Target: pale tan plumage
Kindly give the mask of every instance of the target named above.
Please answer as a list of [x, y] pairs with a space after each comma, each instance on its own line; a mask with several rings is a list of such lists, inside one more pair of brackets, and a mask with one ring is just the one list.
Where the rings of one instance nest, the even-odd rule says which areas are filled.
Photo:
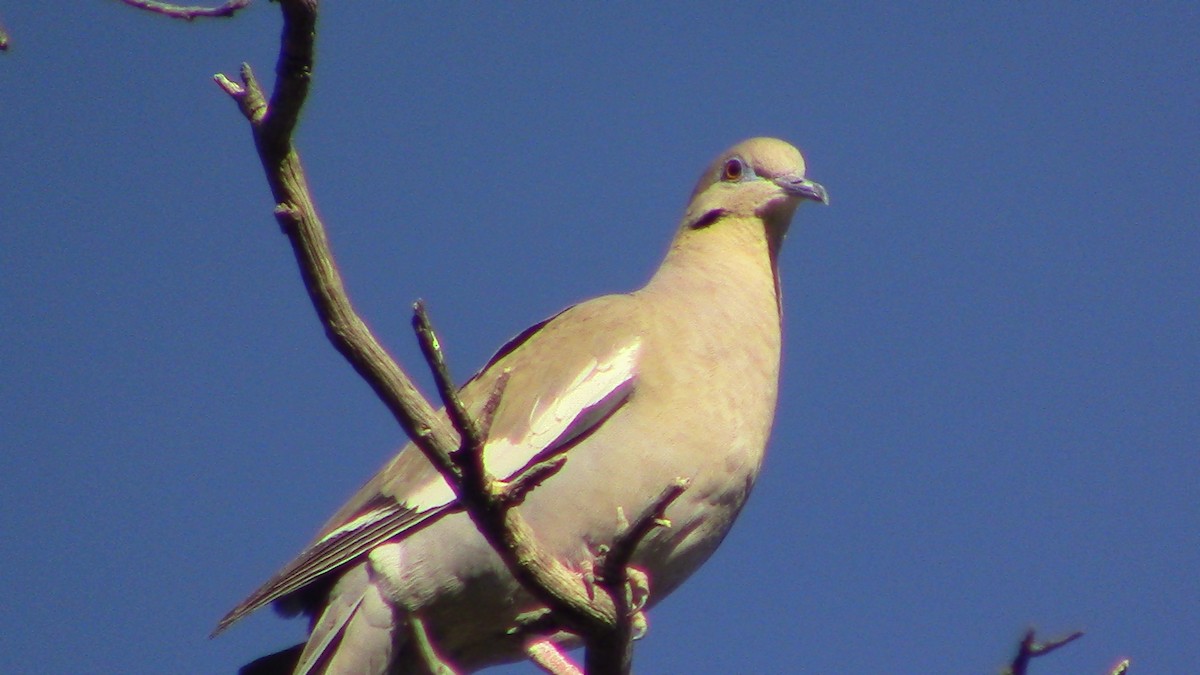
[[[783, 141], [756, 137], [724, 152], [701, 176], [663, 264], [644, 288], [629, 294], [605, 296], [577, 305], [526, 331], [504, 347], [462, 391], [463, 401], [477, 410], [503, 368], [512, 371], [484, 453], [492, 472], [507, 477], [552, 447], [567, 447], [565, 467], [529, 494], [520, 509], [544, 546], [577, 570], [589, 564], [598, 545], [611, 542], [623, 514], [638, 514], [675, 477], [689, 478], [690, 486], [666, 513], [673, 526], [654, 531], [638, 550], [634, 562], [649, 573], [651, 604], [663, 598], [711, 555], [742, 507], [760, 467], [775, 408], [781, 343], [777, 255], [794, 210], [802, 199], [827, 201], [823, 187], [804, 179], [805, 165], [798, 151]], [[466, 670], [522, 657], [520, 638], [506, 634], [516, 614], [536, 607], [462, 513], [448, 512], [452, 494], [420, 453], [409, 444], [325, 525], [306, 551], [220, 622], [218, 631], [269, 602], [316, 617], [308, 645], [252, 664], [265, 672], [334, 673], [410, 672], [414, 656], [405, 649], [407, 612], [421, 614], [439, 651]]]

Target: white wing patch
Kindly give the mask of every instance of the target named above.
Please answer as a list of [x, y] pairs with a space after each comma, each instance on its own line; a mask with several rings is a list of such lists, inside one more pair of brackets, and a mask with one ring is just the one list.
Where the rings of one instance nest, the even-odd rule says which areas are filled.
[[[570, 443], [602, 421], [628, 398], [636, 378], [636, 367], [641, 346], [641, 339], [635, 339], [603, 361], [592, 360], [555, 398], [537, 401], [531, 410], [528, 430], [524, 437], [516, 439], [504, 438], [492, 439], [484, 448], [485, 463], [491, 474], [506, 480], [539, 455]], [[408, 496], [404, 504], [418, 513], [448, 504], [455, 499], [452, 489], [440, 476]], [[355, 520], [370, 519], [370, 513]]]
[[323, 543], [349, 532], [351, 532], [371, 524], [392, 513], [394, 510], [386, 509], [374, 509], [360, 515], [340, 526], [332, 530], [321, 538], [314, 546], [318, 544]]

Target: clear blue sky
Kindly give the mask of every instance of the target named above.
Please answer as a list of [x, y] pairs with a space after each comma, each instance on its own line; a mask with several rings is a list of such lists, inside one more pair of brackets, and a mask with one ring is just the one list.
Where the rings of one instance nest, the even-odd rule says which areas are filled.
[[[1085, 639], [1036, 664], [1033, 673], [1101, 673], [1120, 657], [1132, 657], [1136, 673], [1195, 673], [1200, 660], [1200, 15], [1197, 3], [1040, 3], [861, 5], [598, 4], [582, 9], [386, 2], [329, 3], [321, 19], [315, 87], [297, 139], [357, 308], [407, 367], [421, 372], [408, 324], [411, 300], [427, 299], [459, 377], [466, 377], [508, 336], [573, 301], [640, 285], [657, 263], [700, 168], [717, 152], [748, 135], [778, 135], [802, 147], [833, 205], [801, 208], [784, 251], [785, 373], [777, 421], [764, 475], [733, 533], [711, 563], [651, 615], [651, 633], [637, 648], [638, 672], [995, 673], [1028, 625], [1050, 635], [1083, 628]], [[0, 13], [14, 46], [0, 61], [0, 573], [0, 652], [5, 672], [220, 673], [301, 638], [303, 627], [263, 611], [213, 642], [205, 638], [217, 618], [295, 554], [315, 530], [404, 440], [386, 411], [326, 342], [300, 284], [241, 115], [209, 78], [246, 60], [269, 78], [277, 46], [278, 8], [261, 0], [234, 20], [176, 23], [99, 0], [50, 11], [43, 3], [8, 3]]]

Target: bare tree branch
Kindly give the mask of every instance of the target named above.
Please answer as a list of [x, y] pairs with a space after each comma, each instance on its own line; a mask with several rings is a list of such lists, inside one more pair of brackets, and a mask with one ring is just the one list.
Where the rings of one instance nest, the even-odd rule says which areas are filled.
[[415, 307], [414, 327], [450, 417], [463, 434], [457, 462], [449, 456], [430, 459], [440, 468], [444, 466], [443, 475], [452, 486], [464, 508], [522, 585], [552, 610], [555, 620], [583, 637], [591, 653], [593, 637], [609, 633], [620, 623], [616, 597], [608, 593], [597, 595], [587, 592], [579, 576], [536, 545], [535, 535], [513, 506], [512, 490], [527, 490], [530, 481], [544, 479], [549, 470], [557, 470], [558, 463], [539, 463], [507, 485], [491, 476], [484, 465], [482, 455], [484, 439], [466, 411], [449, 377], [440, 346], [423, 305], [418, 302]]
[[173, 3], [161, 2], [154, 0], [119, 0], [128, 6], [173, 18], [191, 21], [197, 18], [232, 17], [236, 12], [250, 5], [250, 0], [230, 0], [216, 7], [190, 6], [177, 5]]
[[269, 100], [248, 64], [242, 67], [240, 85], [224, 75], [215, 76], [218, 84], [234, 99], [251, 126], [253, 136], [275, 203], [275, 217], [292, 244], [306, 289], [331, 342], [380, 397], [407, 433], [425, 450], [434, 442], [448, 451], [458, 445], [452, 429], [431, 408], [354, 311], [345, 292], [343, 281], [333, 260], [323, 224], [316, 212], [299, 157], [290, 139], [308, 91], [313, 64], [313, 42], [316, 19], [316, 0], [284, 0], [280, 4], [285, 18], [275, 86]]
[[610, 630], [598, 631], [590, 638], [585, 658], [585, 670], [589, 673], [629, 673], [632, 666], [632, 648], [639, 623], [644, 632], [644, 618], [638, 618], [650, 592], [648, 580], [645, 574], [631, 566], [631, 559], [638, 545], [656, 528], [671, 526], [664, 516], [667, 507], [687, 489], [689, 482], [681, 477], [670, 484], [634, 522], [619, 533], [613, 546], [604, 557], [598, 578], [599, 585], [605, 589], [616, 605], [617, 620]]
[[526, 653], [533, 663], [550, 675], [583, 675], [583, 671], [568, 657], [562, 651], [552, 640], [545, 638], [537, 638], [527, 642], [525, 646]]
[[[311, 82], [317, 0], [280, 0], [284, 20], [276, 83], [268, 101], [248, 64], [242, 67], [240, 84], [221, 74], [214, 79], [236, 102], [249, 123], [274, 198], [276, 219], [292, 244], [306, 289], [331, 342], [380, 398], [413, 441], [455, 490], [461, 504], [522, 585], [551, 609], [552, 623], [583, 637], [590, 655], [597, 644], [612, 645], [615, 635], [627, 634], [624, 615], [626, 574], [613, 575], [621, 587], [615, 592], [589, 593], [578, 575], [538, 546], [531, 530], [513, 507], [528, 489], [557, 470], [562, 462], [549, 458], [504, 484], [488, 474], [481, 454], [486, 435], [467, 413], [451, 381], [439, 345], [422, 307], [417, 305], [416, 330], [434, 375], [450, 421], [436, 414], [353, 310], [331, 253], [325, 230], [316, 212], [299, 157], [291, 138]], [[597, 660], [600, 664], [625, 662], [624, 667], [603, 667], [589, 673], [628, 673], [628, 657]], [[487, 406], [493, 410], [502, 391], [496, 391]], [[649, 528], [631, 539], [636, 544]], [[485, 429], [491, 414], [485, 410]], [[426, 654], [435, 654], [432, 644]]]
[[1019, 645], [1018, 652], [1009, 666], [1002, 671], [1004, 675], [1026, 675], [1030, 661], [1034, 658], [1048, 654], [1069, 643], [1081, 637], [1083, 633], [1078, 631], [1061, 638], [1042, 643], [1035, 642], [1035, 630], [1030, 629], [1025, 635]]

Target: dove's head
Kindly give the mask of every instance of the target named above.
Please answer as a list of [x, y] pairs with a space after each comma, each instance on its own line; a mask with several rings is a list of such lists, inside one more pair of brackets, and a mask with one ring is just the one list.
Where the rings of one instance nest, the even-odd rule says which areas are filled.
[[684, 218], [684, 228], [696, 229], [713, 225], [725, 217], [757, 217], [765, 223], [772, 237], [782, 238], [800, 201], [811, 200], [828, 204], [827, 191], [819, 184], [807, 179], [805, 161], [799, 151], [788, 142], [772, 138], [760, 137], [743, 141], [724, 152], [705, 170], [694, 190]]

